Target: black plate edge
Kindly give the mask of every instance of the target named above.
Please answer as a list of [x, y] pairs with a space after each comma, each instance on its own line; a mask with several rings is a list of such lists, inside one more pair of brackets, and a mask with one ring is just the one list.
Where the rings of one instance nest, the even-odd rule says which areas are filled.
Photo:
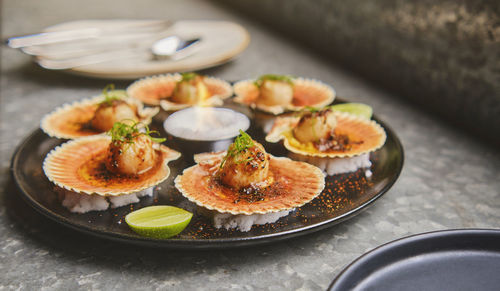
[[[394, 249], [400, 249], [411, 248], [406, 252], [413, 252], [413, 255], [422, 253], [417, 249], [413, 249], [414, 245], [426, 241], [433, 241], [445, 239], [452, 237], [477, 236], [482, 238], [492, 236], [500, 240], [500, 229], [472, 228], [461, 228], [459, 229], [451, 229], [439, 230], [415, 234], [394, 240], [383, 244], [363, 254], [347, 265], [343, 269], [330, 284], [327, 290], [332, 291], [351, 290], [357, 286], [350, 281], [350, 276], [356, 276], [355, 272], [362, 266], [364, 266], [363, 275], [367, 275], [384, 265], [388, 265], [408, 256], [394, 256]], [[457, 249], [461, 247], [465, 249], [472, 249], [469, 244], [469, 241], [465, 241], [456, 240], [452, 249]], [[440, 247], [433, 244], [427, 244], [427, 251], [440, 251]], [[493, 248], [500, 253], [500, 244], [488, 244], [489, 252]], [[389, 258], [388, 262], [375, 261], [382, 256], [386, 256], [383, 258]]]
[[382, 188], [379, 193], [362, 205], [337, 217], [304, 228], [291, 230], [283, 232], [264, 235], [258, 237], [240, 238], [236, 241], [232, 240], [208, 239], [203, 241], [183, 240], [178, 239], [174, 240], [161, 240], [146, 238], [141, 238], [134, 236], [127, 236], [107, 233], [96, 230], [84, 225], [74, 225], [65, 218], [48, 210], [30, 197], [18, 182], [18, 177], [14, 167], [19, 157], [19, 152], [32, 137], [40, 132], [41, 128], [37, 128], [27, 135], [17, 147], [11, 160], [10, 171], [12, 177], [24, 200], [40, 213], [51, 220], [75, 230], [101, 238], [110, 239], [118, 242], [143, 246], [156, 247], [171, 249], [210, 250], [210, 249], [231, 248], [246, 247], [263, 245], [281, 241], [316, 232], [335, 225], [344, 221], [347, 219], [360, 213], [371, 205], [391, 188], [398, 179], [401, 173], [404, 163], [405, 156], [401, 141], [395, 133], [389, 126], [373, 115], [373, 119], [378, 122], [391, 137], [393, 137], [398, 148], [401, 153], [401, 161], [398, 166], [395, 179]]

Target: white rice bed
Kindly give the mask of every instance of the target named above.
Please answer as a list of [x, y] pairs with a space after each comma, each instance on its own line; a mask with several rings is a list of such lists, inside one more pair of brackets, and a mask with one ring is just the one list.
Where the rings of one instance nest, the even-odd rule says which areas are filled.
[[[366, 168], [370, 168], [372, 164], [370, 160], [370, 154], [368, 153], [357, 156], [352, 157], [340, 158], [328, 158], [314, 157], [308, 156], [292, 153], [290, 153], [290, 158], [300, 161], [309, 163], [316, 166], [329, 175], [343, 174], [344, 173], [354, 172], [361, 168]], [[366, 177], [370, 177], [372, 175], [371, 171], [368, 169], [365, 172]]]
[[269, 223], [274, 223], [282, 217], [286, 216], [295, 209], [291, 209], [282, 211], [263, 214], [258, 214], [246, 215], [242, 214], [238, 215], [233, 215], [229, 213], [222, 213], [214, 211], [212, 219], [214, 225], [217, 229], [224, 228], [227, 230], [232, 229], [237, 229], [242, 232], [249, 232], [253, 225], [261, 225]]
[[91, 195], [75, 192], [59, 188], [59, 193], [62, 200], [62, 205], [67, 208], [71, 212], [82, 214], [91, 211], [102, 211], [110, 208], [116, 208], [130, 204], [139, 202], [140, 198], [146, 196], [152, 196], [154, 187], [149, 187], [151, 188], [129, 194], [127, 194], [116, 196], [109, 196], [105, 197], [97, 194]]

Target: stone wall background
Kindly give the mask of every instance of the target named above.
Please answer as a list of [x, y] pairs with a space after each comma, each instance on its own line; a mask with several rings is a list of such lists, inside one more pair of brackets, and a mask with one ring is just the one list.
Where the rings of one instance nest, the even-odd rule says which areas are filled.
[[254, 18], [265, 25], [295, 39], [304, 46], [311, 48], [351, 71], [355, 72], [450, 123], [496, 145], [500, 145], [500, 42], [500, 1], [495, 0], [471, 1], [426, 0], [422, 1], [382, 0], [377, 1], [303, 0], [218, 0], [226, 5]]

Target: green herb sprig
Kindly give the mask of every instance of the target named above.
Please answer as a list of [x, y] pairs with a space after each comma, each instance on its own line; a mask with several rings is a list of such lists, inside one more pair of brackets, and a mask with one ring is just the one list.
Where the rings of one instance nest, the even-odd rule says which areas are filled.
[[113, 102], [113, 101], [122, 99], [120, 95], [116, 93], [121, 92], [116, 90], [115, 89], [115, 85], [113, 84], [109, 84], [103, 89], [102, 94], [104, 96], [104, 100], [99, 103], [99, 105], [104, 104], [108, 106], [111, 106]]
[[[135, 122], [131, 120], [134, 123], [130, 124], [120, 122], [116, 122], [111, 129], [106, 133], [111, 137], [113, 144], [128, 143], [134, 143], [133, 139], [140, 135], [145, 135], [149, 137], [154, 142], [159, 143], [164, 142], [167, 138], [157, 138], [150, 136], [153, 134], [160, 134], [156, 131], [152, 130], [151, 131], [147, 125], [143, 125], [139, 122]], [[144, 128], [145, 132], [140, 131], [141, 128]]]
[[186, 73], [181, 73], [181, 77], [182, 77], [180, 81], [178, 82], [188, 82], [195, 79], [198, 75], [197, 73], [192, 72], [188, 72]]
[[293, 116], [297, 117], [301, 117], [305, 115], [306, 114], [311, 113], [313, 114], [320, 111], [328, 108], [328, 106], [323, 108], [313, 107], [309, 106], [305, 106], [301, 111], [298, 111], [293, 114]]
[[253, 83], [260, 88], [264, 81], [268, 80], [275, 81], [280, 81], [285, 82], [293, 86], [293, 81], [294, 77], [289, 75], [282, 75], [270, 74], [266, 74], [261, 76]]
[[[228, 150], [220, 165], [220, 168], [222, 168], [229, 157], [233, 157], [235, 156], [239, 153], [245, 150], [254, 146], [254, 143], [251, 137], [240, 129], [240, 131], [239, 129], [240, 135], [235, 138], [235, 140], [231, 146], [229, 146]], [[247, 161], [243, 161], [241, 162], [245, 162]]]
[[306, 106], [304, 111], [308, 111], [312, 113], [315, 113], [320, 111], [324, 109], [327, 109], [328, 107], [323, 108], [323, 109], [315, 107], [307, 106]]

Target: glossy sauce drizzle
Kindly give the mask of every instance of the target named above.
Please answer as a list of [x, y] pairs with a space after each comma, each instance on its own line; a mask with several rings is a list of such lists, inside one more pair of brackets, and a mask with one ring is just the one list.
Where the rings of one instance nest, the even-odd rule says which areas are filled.
[[137, 175], [126, 175], [111, 173], [106, 167], [105, 163], [107, 155], [107, 149], [94, 155], [86, 162], [79, 167], [78, 172], [78, 176], [85, 180], [87, 182], [97, 187], [116, 188], [118, 189], [133, 185], [139, 184], [157, 173], [161, 166], [162, 162], [162, 152], [157, 151], [155, 166], [143, 174]]
[[262, 187], [257, 184], [252, 184], [238, 190], [223, 184], [217, 177], [211, 176], [205, 176], [204, 178], [210, 192], [211, 192], [220, 199], [236, 204], [240, 203], [247, 204], [254, 204], [263, 201], [268, 201], [285, 195], [290, 189], [289, 183], [285, 182], [286, 178], [282, 177], [278, 180], [273, 180], [269, 185]]

